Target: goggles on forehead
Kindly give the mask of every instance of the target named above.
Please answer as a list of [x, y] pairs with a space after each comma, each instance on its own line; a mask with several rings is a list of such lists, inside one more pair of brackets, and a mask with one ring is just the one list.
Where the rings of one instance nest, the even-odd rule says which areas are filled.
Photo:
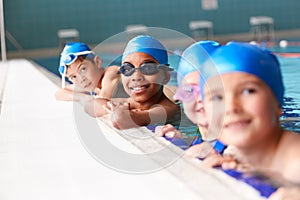
[[121, 73], [125, 76], [130, 76], [137, 70], [139, 70], [142, 74], [147, 75], [153, 75], [159, 72], [159, 69], [161, 69], [169, 71], [173, 71], [173, 69], [169, 67], [169, 64], [165, 64], [149, 63], [143, 63], [139, 68], [135, 68], [131, 63], [124, 63], [120, 68], [118, 72], [119, 74]]
[[199, 85], [195, 84], [190, 84], [188, 85], [181, 85], [178, 87], [174, 96], [174, 99], [178, 100], [182, 102], [189, 102], [193, 100], [197, 99], [197, 98], [200, 94], [200, 92]]
[[65, 80], [67, 68], [68, 65], [70, 65], [77, 60], [78, 56], [84, 56], [93, 58], [95, 55], [93, 51], [89, 51], [89, 50], [87, 51], [78, 52], [76, 53], [62, 54], [60, 59], [60, 63], [58, 69], [58, 70], [62, 77], [62, 88], [66, 87], [65, 86]]
[[77, 60], [78, 56], [87, 56], [92, 55], [90, 56], [94, 57], [94, 52], [92, 51], [82, 51], [84, 52], [72, 53], [66, 54], [62, 54], [60, 60], [60, 64], [59, 69], [58, 69], [61, 75], [62, 75], [66, 74], [66, 66], [69, 65], [70, 65]]

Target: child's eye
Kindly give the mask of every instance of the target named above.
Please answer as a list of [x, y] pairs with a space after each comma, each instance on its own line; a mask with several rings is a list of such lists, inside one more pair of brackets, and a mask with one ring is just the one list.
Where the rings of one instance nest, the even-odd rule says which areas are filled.
[[134, 68], [130, 67], [125, 67], [124, 70], [124, 72], [128, 72], [132, 70]]
[[257, 91], [253, 88], [245, 88], [247, 89], [243, 89], [242, 92], [243, 95], [249, 95], [254, 93]]
[[223, 100], [223, 96], [221, 95], [213, 95], [210, 97], [210, 101], [216, 102], [221, 101]]
[[76, 75], [74, 75], [68, 78], [72, 81], [74, 81], [76, 79]]
[[80, 73], [85, 73], [86, 71], [86, 67], [84, 66], [83, 65], [80, 69]]
[[193, 93], [193, 88], [191, 87], [184, 87], [183, 90], [184, 93], [191, 94]]

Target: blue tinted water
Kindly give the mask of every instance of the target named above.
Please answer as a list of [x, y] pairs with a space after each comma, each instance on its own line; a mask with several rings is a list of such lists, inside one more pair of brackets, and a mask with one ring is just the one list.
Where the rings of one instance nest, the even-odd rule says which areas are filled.
[[[283, 106], [282, 126], [293, 131], [300, 132], [300, 77], [300, 58], [288, 58], [278, 57], [281, 67], [285, 89], [284, 105]], [[51, 72], [59, 76], [57, 68], [59, 61], [59, 57], [53, 58], [46, 58], [34, 60], [37, 63]], [[120, 56], [104, 54], [102, 56], [100, 53], [103, 63], [103, 67], [115, 64], [118, 65], [120, 64]], [[170, 58], [170, 64], [175, 70], [171, 74], [171, 79], [168, 85], [176, 85], [176, 71], [177, 67], [180, 57], [173, 54]], [[185, 131], [190, 132], [188, 130], [194, 131], [196, 129], [193, 127], [183, 127]], [[293, 52], [296, 52], [295, 48], [293, 48]], [[280, 52], [285, 52], [281, 48]], [[299, 46], [297, 51], [300, 52]], [[277, 53], [279, 51], [276, 49]]]
[[300, 58], [282, 58], [278, 57], [280, 62], [282, 67], [281, 67], [285, 89], [284, 101], [283, 110], [283, 115], [282, 117], [283, 121], [283, 127], [299, 132], [300, 132], [300, 77]]

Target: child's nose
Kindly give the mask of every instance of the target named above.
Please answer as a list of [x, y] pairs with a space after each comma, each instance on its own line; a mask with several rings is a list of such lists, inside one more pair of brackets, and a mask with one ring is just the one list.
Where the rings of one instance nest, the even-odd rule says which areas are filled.
[[224, 107], [226, 114], [236, 113], [240, 112], [241, 108], [241, 104], [238, 98], [239, 97], [237, 97], [233, 95], [227, 95], [225, 102], [225, 109]]
[[199, 104], [203, 107], [204, 107], [201, 95], [199, 94], [193, 94], [195, 99], [196, 99], [197, 103], [198, 104]]
[[136, 70], [131, 76], [131, 80], [134, 81], [143, 81], [144, 79], [143, 73], [142, 75], [141, 72], [138, 70]]
[[202, 101], [201, 97], [199, 98], [197, 98], [196, 105], [196, 109], [200, 111], [200, 112], [204, 114], [205, 111], [203, 102]]

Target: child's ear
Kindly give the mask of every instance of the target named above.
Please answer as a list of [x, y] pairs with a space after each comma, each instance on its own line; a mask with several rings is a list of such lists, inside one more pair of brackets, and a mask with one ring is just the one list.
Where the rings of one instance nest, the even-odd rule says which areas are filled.
[[95, 56], [94, 58], [94, 62], [96, 65], [98, 69], [99, 67], [99, 70], [102, 66], [102, 61], [100, 57], [99, 56]]
[[163, 80], [163, 84], [167, 84], [169, 82], [170, 78], [170, 73], [166, 71], [165, 72], [165, 76]]

